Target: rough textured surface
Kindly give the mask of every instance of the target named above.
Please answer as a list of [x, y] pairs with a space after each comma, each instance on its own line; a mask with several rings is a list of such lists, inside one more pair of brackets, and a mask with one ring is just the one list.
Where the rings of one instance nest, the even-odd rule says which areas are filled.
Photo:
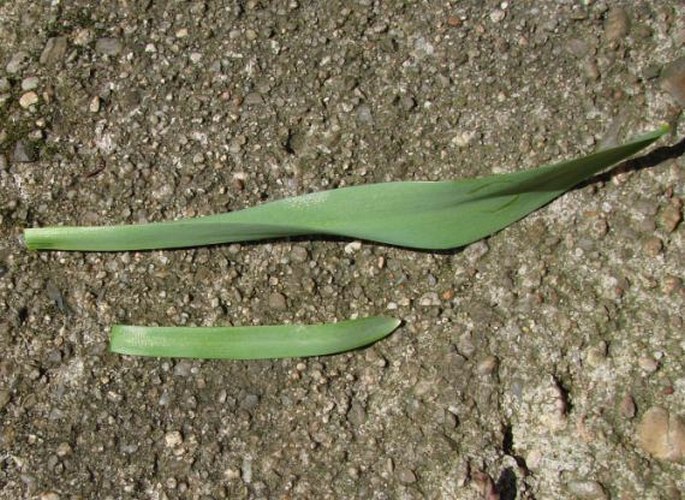
[[[638, 1], [609, 9], [609, 2], [388, 2], [237, 2], [16, 2], [0, 3], [0, 451], [0, 491], [2, 498], [187, 497], [493, 498], [675, 498], [685, 487], [682, 463], [652, 457], [639, 447], [638, 426], [653, 405], [674, 416], [684, 414], [685, 229], [682, 223], [684, 161], [675, 151], [641, 169], [623, 169], [568, 194], [527, 219], [461, 252], [417, 252], [358, 242], [307, 239], [176, 251], [120, 254], [28, 253], [21, 243], [21, 228], [34, 225], [131, 223], [213, 213], [319, 189], [384, 180], [443, 179], [519, 169], [588, 152], [603, 139], [653, 128], [664, 120], [682, 126], [673, 64], [683, 53], [685, 13], [680, 2]], [[392, 337], [362, 351], [318, 359], [248, 362], [203, 362], [128, 358], [107, 353], [107, 328], [115, 322], [205, 325], [327, 321], [377, 313], [391, 314], [406, 322]]]

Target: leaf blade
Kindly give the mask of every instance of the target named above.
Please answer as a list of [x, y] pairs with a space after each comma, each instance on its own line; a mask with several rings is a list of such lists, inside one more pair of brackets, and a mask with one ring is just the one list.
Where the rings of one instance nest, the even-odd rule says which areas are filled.
[[152, 327], [129, 325], [116, 325], [112, 327], [110, 338], [110, 351], [118, 354], [160, 357], [182, 357], [206, 359], [259, 359], [329, 355], [347, 351], [371, 344], [392, 333], [399, 326], [400, 321], [392, 318], [373, 316], [364, 318], [333, 323], [310, 325], [279, 325], [236, 327]]
[[98, 251], [144, 250], [173, 248], [278, 238], [302, 235], [336, 235], [419, 249], [445, 249], [463, 246], [498, 231], [548, 203], [582, 181], [648, 146], [669, 130], [665, 126], [618, 146], [604, 149], [580, 158], [529, 170], [475, 179], [435, 182], [394, 182], [348, 187], [283, 199], [233, 212], [184, 220], [138, 225], [30, 228], [25, 231], [25, 242], [30, 249]]

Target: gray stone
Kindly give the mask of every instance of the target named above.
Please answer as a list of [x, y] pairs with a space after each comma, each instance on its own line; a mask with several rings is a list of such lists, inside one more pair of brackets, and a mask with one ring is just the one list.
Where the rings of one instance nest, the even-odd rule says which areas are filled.
[[0, 410], [4, 409], [4, 408], [9, 402], [11, 398], [10, 396], [10, 392], [8, 390], [4, 389], [0, 391]]
[[670, 94], [682, 108], [685, 107], [685, 56], [683, 56], [666, 66], [663, 71], [661, 77], [661, 88]]
[[397, 476], [399, 481], [404, 484], [409, 484], [416, 483], [417, 479], [416, 475], [413, 470], [405, 467], [400, 467], [402, 468], [397, 469]]
[[53, 37], [48, 40], [42, 52], [39, 60], [41, 64], [48, 65], [54, 65], [64, 60], [67, 48], [67, 38], [64, 36], [60, 36], [56, 37]]
[[22, 140], [20, 140], [15, 143], [15, 146], [13, 152], [13, 161], [16, 163], [28, 163], [35, 162], [38, 157], [38, 152], [36, 147], [32, 144]]
[[286, 310], [287, 306], [286, 297], [282, 294], [278, 292], [270, 293], [268, 300], [268, 304], [271, 309], [280, 310]]
[[358, 401], [354, 401], [351, 406], [347, 416], [348, 421], [353, 425], [357, 427], [361, 426], [366, 420], [367, 416], [366, 411], [362, 403]]
[[244, 103], [247, 105], [258, 105], [264, 103], [263, 98], [259, 93], [255, 92], [251, 92], [246, 95], [244, 99]]
[[604, 489], [599, 482], [590, 480], [576, 480], [568, 482], [567, 486], [568, 491], [575, 497], [582, 499], [604, 499], [606, 496]]
[[24, 51], [20, 51], [13, 54], [5, 69], [6, 69], [7, 73], [14, 74], [18, 73], [25, 65], [26, 59], [28, 58], [28, 54]]
[[104, 37], [97, 40], [95, 46], [96, 52], [105, 55], [113, 56], [117, 55], [121, 52], [122, 48], [122, 42], [118, 38], [108, 37]]
[[21, 86], [22, 90], [27, 91], [34, 90], [39, 86], [40, 82], [40, 81], [38, 77], [32, 76], [33, 77], [28, 77], [26, 78], [22, 81]]
[[307, 249], [301, 246], [294, 246], [291, 251], [291, 258], [293, 262], [300, 263], [304, 263], [309, 259], [309, 255]]

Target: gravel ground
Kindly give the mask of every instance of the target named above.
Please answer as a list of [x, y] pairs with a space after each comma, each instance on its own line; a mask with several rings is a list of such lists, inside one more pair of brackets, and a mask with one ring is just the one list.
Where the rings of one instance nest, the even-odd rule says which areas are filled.
[[[685, 7], [677, 1], [638, 0], [617, 8], [604, 1], [479, 2], [278, 2], [28, 1], [0, 2], [0, 485], [1, 498], [562, 498], [677, 499], [685, 488], [685, 344], [683, 340], [685, 239], [682, 147], [663, 149], [677, 142], [684, 88]], [[340, 239], [302, 239], [177, 251], [105, 254], [27, 252], [20, 237], [25, 226], [132, 223], [222, 212], [305, 192], [377, 181], [456, 178], [516, 170], [587, 153], [620, 126], [622, 137], [647, 130], [670, 121], [677, 131], [661, 143], [661, 156], [593, 181], [489, 239], [452, 252], [420, 252]], [[330, 357], [246, 362], [141, 359], [107, 353], [108, 328], [114, 323], [211, 325], [325, 322], [374, 314], [393, 315], [405, 323], [392, 336], [364, 350]]]

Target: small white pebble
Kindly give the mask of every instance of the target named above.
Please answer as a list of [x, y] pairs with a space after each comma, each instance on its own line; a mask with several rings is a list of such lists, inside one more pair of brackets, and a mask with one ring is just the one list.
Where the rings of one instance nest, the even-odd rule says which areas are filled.
[[245, 484], [250, 484], [252, 481], [252, 460], [246, 456], [243, 460], [242, 469], [242, 479]]
[[31, 91], [27, 92], [20, 97], [19, 103], [22, 108], [26, 109], [35, 104], [38, 103], [39, 97], [35, 92]]
[[63, 442], [58, 446], [58, 447], [56, 452], [59, 457], [63, 457], [69, 455], [72, 451], [72, 449], [69, 443]]
[[495, 9], [489, 14], [490, 20], [494, 23], [498, 23], [505, 19], [506, 13], [504, 10], [499, 9]]
[[419, 305], [428, 307], [429, 306], [437, 306], [441, 304], [439, 297], [437, 292], [428, 292], [420, 297], [419, 301]]
[[599, 482], [590, 480], [575, 480], [567, 483], [567, 488], [575, 497], [585, 499], [603, 499], [607, 497], [602, 486]]
[[98, 96], [94, 96], [91, 100], [89, 106], [89, 111], [92, 113], [97, 113], [100, 109], [100, 100]]
[[183, 439], [182, 434], [178, 431], [172, 431], [165, 434], [165, 443], [168, 448], [173, 448], [178, 446], [183, 443]]
[[229, 468], [224, 473], [224, 477], [229, 481], [237, 479], [240, 477], [240, 473], [237, 469]]
[[363, 244], [359, 241], [355, 241], [348, 243], [344, 248], [344, 252], [347, 254], [352, 254], [357, 251], [361, 249], [362, 245]]
[[34, 76], [32, 77], [28, 77], [23, 80], [21, 84], [21, 86], [22, 90], [27, 91], [33, 90], [37, 88], [40, 82], [38, 78]]

